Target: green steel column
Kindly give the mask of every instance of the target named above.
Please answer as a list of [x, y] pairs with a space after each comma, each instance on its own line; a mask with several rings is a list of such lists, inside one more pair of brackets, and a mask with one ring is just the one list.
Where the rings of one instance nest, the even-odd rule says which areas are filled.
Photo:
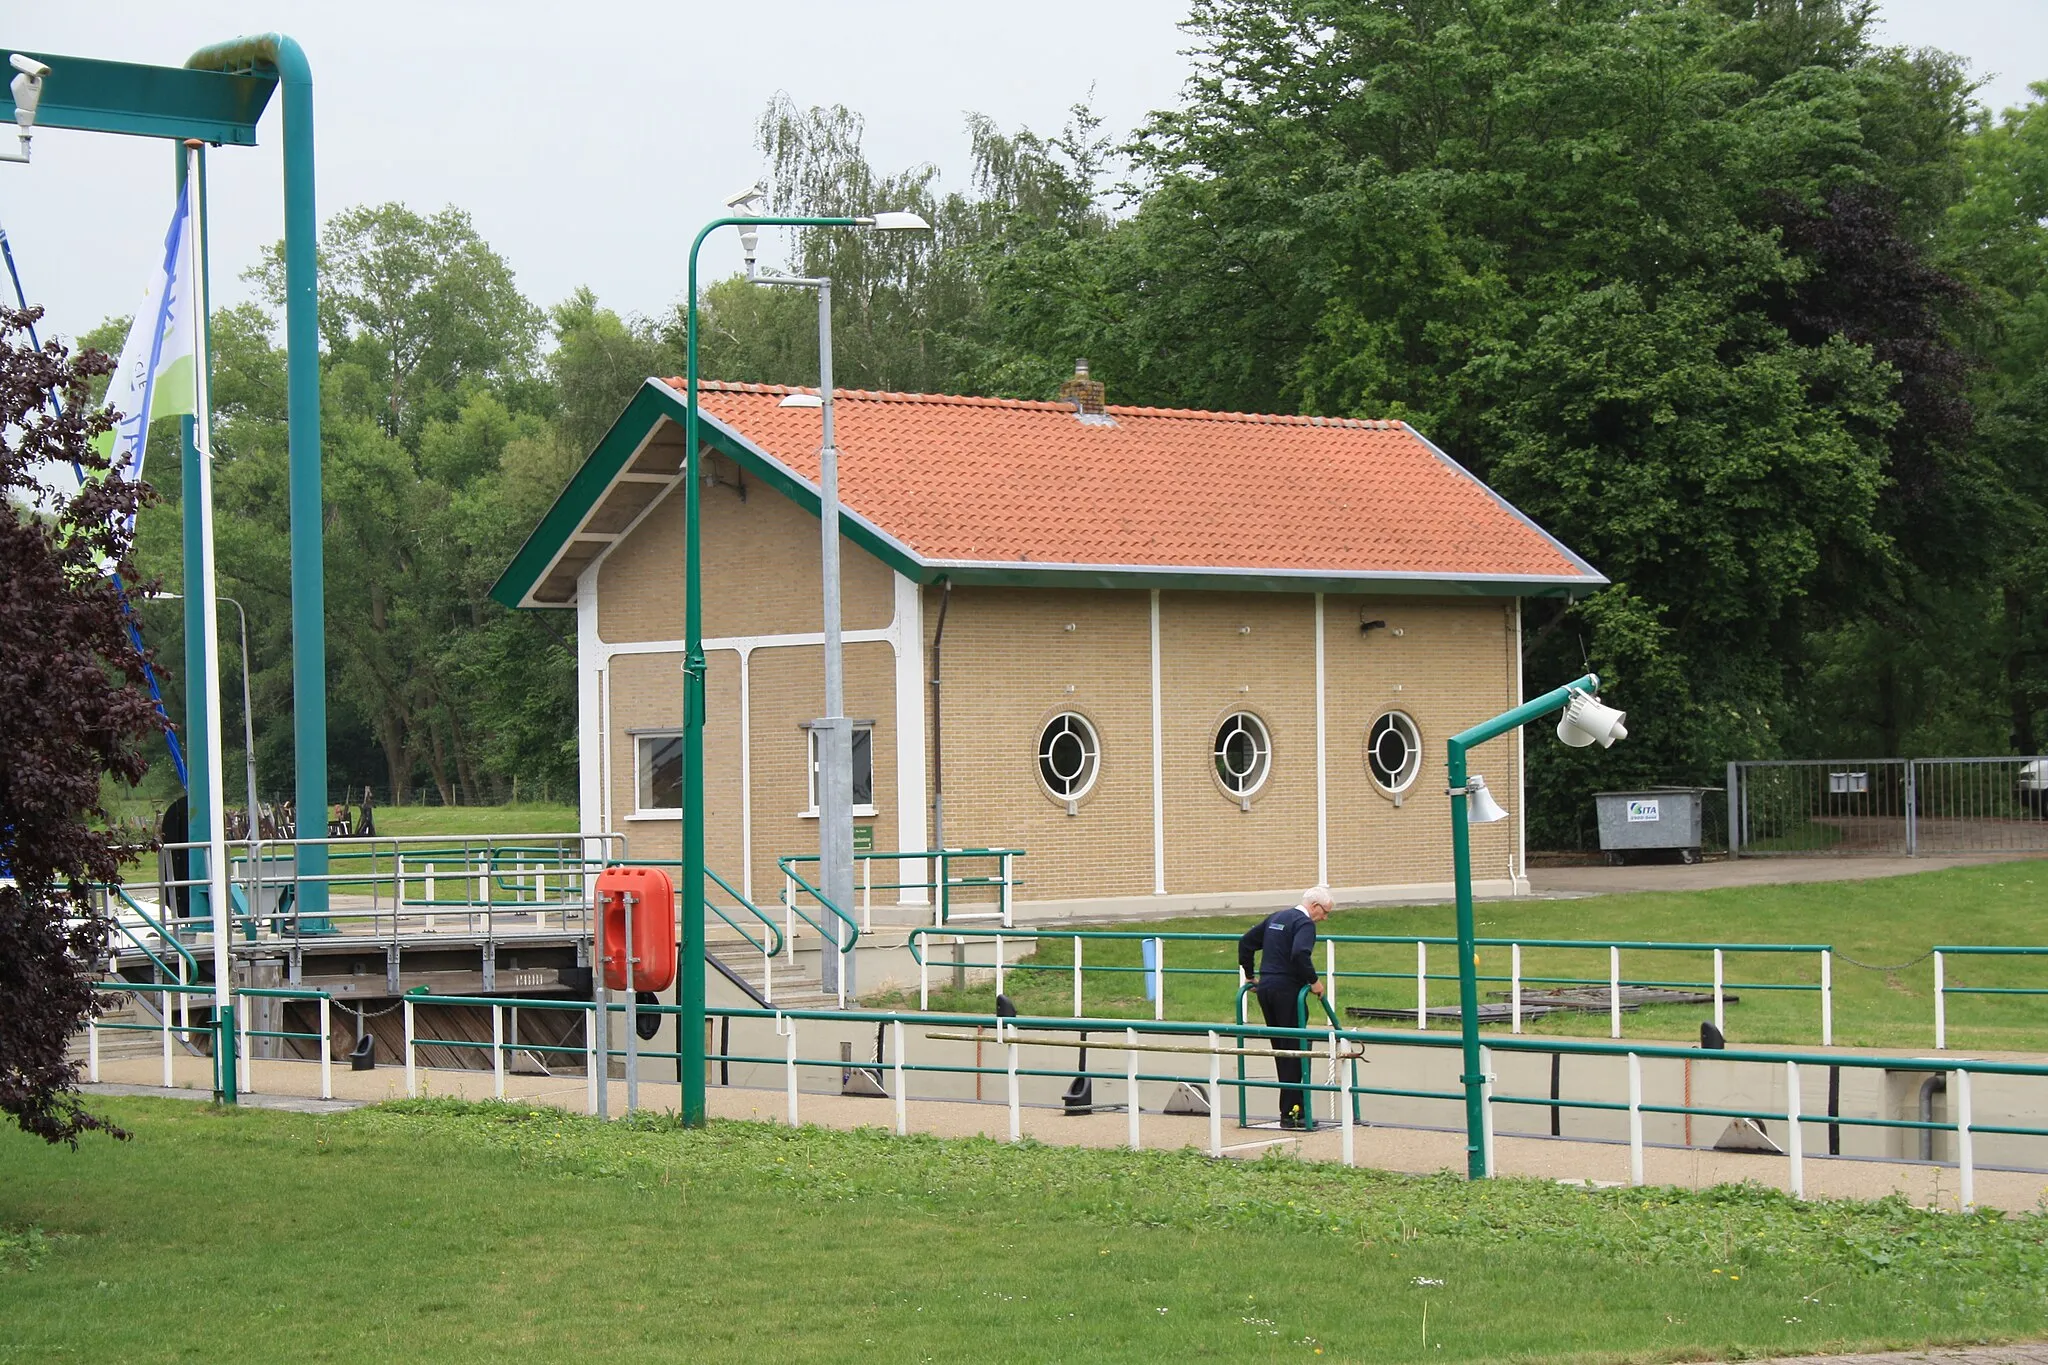
[[[267, 68], [276, 71], [283, 94], [284, 139], [283, 148], [287, 351], [288, 355], [288, 447], [294, 706], [295, 803], [302, 837], [324, 838], [328, 803], [321, 472], [320, 379], [313, 100], [311, 69], [301, 47], [289, 36], [274, 33], [244, 37], [202, 49], [185, 62], [188, 68], [234, 71]], [[329, 904], [325, 880], [302, 881], [296, 899], [302, 915], [323, 915]], [[299, 848], [296, 867], [301, 878], [324, 878], [329, 864], [324, 844]]]
[[1483, 1140], [1483, 1075], [1481, 1071], [1475, 955], [1475, 932], [1467, 800], [1464, 790], [1467, 778], [1465, 746], [1454, 738], [1448, 745], [1447, 777], [1451, 793], [1451, 813], [1455, 887], [1462, 1071], [1461, 1080], [1465, 1093], [1467, 1166], [1471, 1180], [1488, 1177]]
[[684, 458], [685, 518], [685, 647], [683, 700], [681, 906], [679, 1058], [682, 1120], [687, 1127], [706, 1124], [706, 1032], [705, 931], [702, 890], [704, 878], [703, 779], [703, 744], [705, 664], [701, 635], [702, 602], [699, 521], [700, 513], [698, 384], [699, 380], [698, 251], [719, 222], [706, 225], [692, 243], [687, 269], [685, 452]]

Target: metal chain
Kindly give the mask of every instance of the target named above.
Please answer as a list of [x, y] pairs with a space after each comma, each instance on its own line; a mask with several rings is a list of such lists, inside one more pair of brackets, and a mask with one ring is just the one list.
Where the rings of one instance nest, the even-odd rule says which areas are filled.
[[1890, 973], [1905, 970], [1927, 960], [1933, 956], [1935, 950], [1930, 949], [1917, 957], [1901, 964], [1885, 965], [1865, 963], [1836, 950], [1832, 953], [1837, 960], [1859, 968]]

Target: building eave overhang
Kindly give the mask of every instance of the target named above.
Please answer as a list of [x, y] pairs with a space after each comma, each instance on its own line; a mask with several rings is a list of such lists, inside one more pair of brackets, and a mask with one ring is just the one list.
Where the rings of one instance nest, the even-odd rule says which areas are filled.
[[[960, 584], [1107, 589], [1152, 589], [1438, 595], [1579, 599], [1607, 585], [1607, 579], [1503, 500], [1501, 505], [1541, 535], [1584, 572], [1564, 575], [1530, 575], [1146, 565], [930, 559], [850, 507], [841, 510], [846, 537], [904, 577], [926, 585], [944, 579]], [[573, 593], [563, 596], [561, 566], [594, 561], [618, 536], [587, 531], [593, 516], [624, 477], [640, 463], [665, 422], [682, 427], [686, 409], [685, 394], [659, 378], [647, 380], [556, 501], [491, 590], [491, 597], [507, 607], [545, 609], [573, 606]], [[820, 515], [819, 487], [708, 410], [699, 409], [702, 442], [814, 516]], [[682, 478], [680, 468], [668, 476], [656, 500]], [[1472, 477], [1433, 444], [1435, 456]], [[550, 582], [555, 585], [546, 597], [535, 595]], [[643, 472], [632, 476], [643, 483], [654, 477]]]

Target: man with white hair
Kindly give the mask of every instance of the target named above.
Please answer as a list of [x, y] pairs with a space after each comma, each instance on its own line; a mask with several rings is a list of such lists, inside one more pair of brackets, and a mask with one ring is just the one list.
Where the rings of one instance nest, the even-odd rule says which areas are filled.
[[[1239, 965], [1246, 980], [1253, 980], [1266, 1026], [1280, 1028], [1301, 1028], [1300, 993], [1303, 987], [1319, 997], [1325, 991], [1312, 959], [1317, 936], [1316, 925], [1327, 917], [1334, 902], [1328, 886], [1307, 888], [1297, 906], [1274, 913], [1253, 926], [1239, 940]], [[1275, 1051], [1282, 1129], [1310, 1128], [1305, 1092], [1301, 1087], [1305, 1068], [1299, 1053], [1307, 1046], [1302, 1038], [1271, 1038]]]

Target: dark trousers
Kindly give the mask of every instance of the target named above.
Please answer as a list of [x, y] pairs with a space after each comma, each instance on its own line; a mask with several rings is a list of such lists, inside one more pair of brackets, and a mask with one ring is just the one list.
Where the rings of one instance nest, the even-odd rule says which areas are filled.
[[[1299, 1053], [1305, 1045], [1301, 1038], [1275, 1038], [1269, 1040], [1278, 1054], [1275, 1060], [1277, 1078], [1283, 1088], [1279, 1092], [1281, 1118], [1283, 1123], [1305, 1123], [1309, 1115], [1305, 1092], [1300, 1087], [1304, 1077], [1304, 1063], [1300, 1056], [1283, 1055], [1287, 1052]], [[1261, 978], [1256, 991], [1266, 1026], [1280, 1028], [1298, 1028], [1302, 1026], [1299, 1010], [1300, 983]]]

